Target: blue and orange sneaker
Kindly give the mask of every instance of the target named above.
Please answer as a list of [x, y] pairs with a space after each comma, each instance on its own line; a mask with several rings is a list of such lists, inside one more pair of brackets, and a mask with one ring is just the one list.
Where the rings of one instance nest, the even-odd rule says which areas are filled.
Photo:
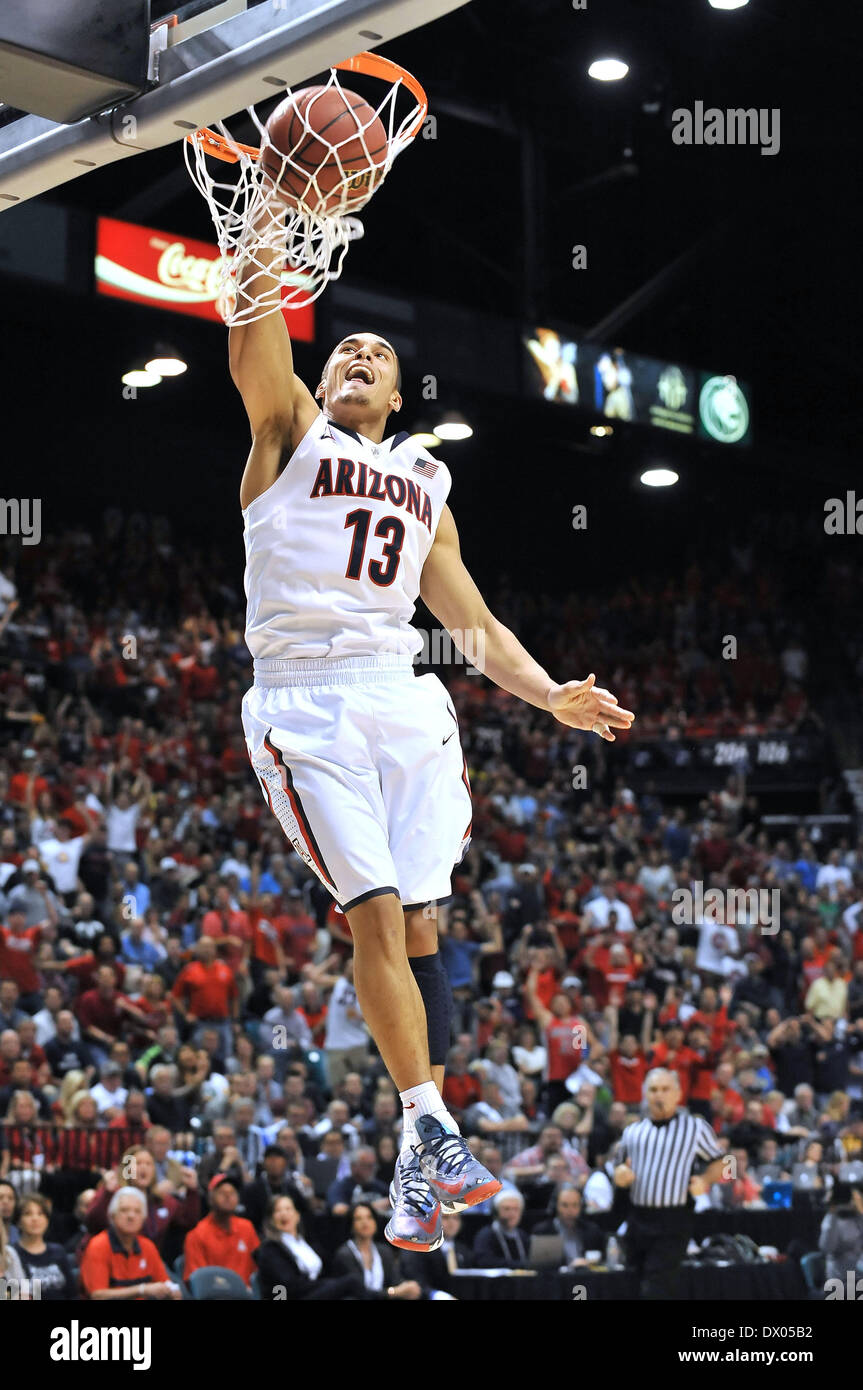
[[443, 1231], [441, 1219], [441, 1205], [421, 1172], [416, 1152], [410, 1151], [397, 1158], [389, 1195], [393, 1211], [384, 1233], [387, 1240], [396, 1247], [426, 1253], [437, 1249], [443, 1243]]
[[428, 1184], [432, 1194], [444, 1207], [447, 1212], [459, 1211], [478, 1204], [494, 1196], [502, 1189], [502, 1184], [473, 1155], [463, 1137], [448, 1130], [434, 1116], [424, 1115], [416, 1119], [416, 1132], [418, 1143], [414, 1149], [422, 1176]]

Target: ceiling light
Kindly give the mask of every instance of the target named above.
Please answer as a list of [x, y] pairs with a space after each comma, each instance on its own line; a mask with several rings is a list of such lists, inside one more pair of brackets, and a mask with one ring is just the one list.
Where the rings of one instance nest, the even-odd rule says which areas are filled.
[[734, 10], [745, 6], [749, 0], [709, 0], [709, 3], [712, 8], [720, 10]]
[[126, 372], [121, 379], [125, 385], [136, 387], [151, 387], [161, 383], [162, 377], [158, 373], [148, 370], [143, 370], [135, 369]]
[[659, 467], [645, 470], [640, 476], [640, 480], [643, 485], [656, 488], [672, 486], [678, 482], [679, 476], [676, 472], [668, 468]]
[[462, 415], [457, 412], [452, 411], [446, 413], [440, 422], [434, 426], [434, 432], [440, 440], [455, 441], [464, 440], [472, 436], [473, 430]]
[[420, 447], [428, 449], [432, 449], [438, 446], [441, 442], [441, 438], [424, 424], [420, 424], [410, 436], [410, 441]]
[[595, 425], [590, 427], [590, 434], [599, 438], [603, 438], [611, 436], [613, 433], [613, 427], [604, 425]]
[[626, 76], [629, 71], [629, 65], [619, 59], [610, 57], [594, 60], [589, 66], [588, 75], [596, 80], [608, 82], [620, 80]]
[[186, 372], [188, 364], [180, 358], [175, 356], [158, 356], [149, 360], [145, 365], [146, 371], [164, 377], [178, 376]]

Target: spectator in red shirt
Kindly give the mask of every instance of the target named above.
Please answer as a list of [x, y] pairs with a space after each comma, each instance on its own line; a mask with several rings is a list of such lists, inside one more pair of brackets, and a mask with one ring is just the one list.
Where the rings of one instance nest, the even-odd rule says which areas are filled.
[[711, 1045], [707, 1028], [702, 1024], [694, 1023], [691, 1017], [687, 1041], [689, 1047], [693, 1055], [690, 1070], [690, 1077], [688, 1107], [693, 1113], [699, 1114], [709, 1121], [711, 1113], [711, 1099], [716, 1085], [715, 1070], [718, 1060], [718, 1052]]
[[170, 1278], [155, 1244], [141, 1233], [146, 1213], [146, 1200], [141, 1192], [132, 1187], [122, 1187], [115, 1192], [109, 1206], [109, 1227], [89, 1240], [81, 1264], [81, 1284], [86, 1297], [96, 1300], [182, 1299], [181, 1289]]
[[442, 1093], [445, 1102], [456, 1118], [470, 1107], [481, 1100], [481, 1088], [479, 1079], [467, 1070], [468, 1056], [463, 1049], [453, 1048], [449, 1055]]
[[607, 932], [597, 942], [592, 944], [585, 953], [584, 962], [590, 970], [590, 988], [599, 1008], [605, 1008], [610, 1004], [617, 1008], [623, 1004], [626, 988], [636, 976], [636, 970], [628, 946], [621, 942], [613, 942]]
[[596, 1048], [596, 1040], [586, 1020], [576, 1013], [570, 997], [561, 991], [553, 996], [549, 1009], [543, 1005], [537, 993], [538, 970], [535, 966], [528, 975], [525, 993], [539, 1025], [543, 1030], [548, 1059], [545, 1100], [549, 1113], [558, 1104], [570, 1097], [565, 1084], [568, 1077], [578, 1068], [588, 1044]]
[[706, 827], [704, 837], [699, 843], [696, 849], [696, 855], [703, 869], [705, 878], [712, 874], [721, 872], [725, 867], [732, 854], [732, 847], [724, 832], [724, 827], [721, 823], [711, 822]]
[[696, 1059], [695, 1053], [685, 1044], [684, 1031], [675, 1021], [664, 1027], [664, 1036], [654, 1048], [651, 1060], [651, 1067], [661, 1067], [676, 1073], [680, 1084], [680, 1104], [687, 1106], [690, 1092], [690, 1081], [692, 1064]]
[[708, 1031], [710, 1048], [714, 1051], [721, 1051], [735, 1028], [734, 1022], [729, 1018], [728, 1008], [734, 992], [730, 985], [724, 984], [717, 992], [712, 986], [704, 987], [699, 996], [699, 1008], [688, 1020], [690, 1028], [694, 1025], [702, 1026]]
[[109, 965], [99, 966], [96, 977], [96, 987], [85, 992], [77, 1002], [76, 1013], [81, 1029], [82, 1039], [90, 1046], [94, 1059], [101, 1068], [107, 1061], [109, 1048], [123, 1034], [127, 1021], [131, 1019], [140, 1024], [147, 1023], [146, 1017], [124, 996], [117, 991], [114, 969]]
[[196, 946], [197, 958], [181, 969], [172, 990], [172, 999], [187, 1023], [197, 1025], [196, 1036], [207, 1026], [218, 1029], [222, 1043], [222, 1056], [229, 1057], [233, 1050], [233, 1037], [230, 1020], [238, 1018], [238, 991], [235, 976], [226, 962], [216, 958], [216, 943], [211, 936], [202, 936]]
[[0, 926], [0, 978], [13, 979], [20, 990], [19, 1006], [31, 1015], [41, 1007], [40, 976], [35, 964], [35, 956], [43, 934], [43, 924], [26, 927], [26, 913], [22, 907], [14, 906], [9, 909], [7, 920], [8, 925]]
[[715, 1073], [715, 1082], [711, 1098], [711, 1109], [713, 1117], [713, 1126], [718, 1132], [722, 1125], [732, 1126], [743, 1118], [745, 1107], [742, 1095], [731, 1084], [734, 1079], [734, 1065], [729, 1062], [721, 1062], [717, 1067]]
[[300, 988], [300, 994], [301, 1002], [297, 1010], [306, 1020], [312, 1033], [313, 1040], [316, 1046], [322, 1047], [324, 1043], [328, 1008], [317, 986], [309, 981], [305, 981]]
[[208, 1192], [211, 1210], [188, 1234], [185, 1241], [183, 1273], [185, 1280], [198, 1269], [209, 1266], [231, 1269], [248, 1285], [257, 1267], [252, 1255], [261, 1242], [250, 1220], [235, 1215], [240, 1193], [228, 1173], [218, 1173], [209, 1181]]
[[226, 961], [235, 974], [249, 958], [253, 933], [247, 912], [232, 908], [230, 890], [224, 883], [217, 887], [214, 908], [205, 913], [201, 925], [201, 937], [213, 937], [220, 956]]
[[605, 1011], [609, 1022], [608, 1051], [614, 1099], [631, 1107], [637, 1107], [642, 1102], [644, 1081], [649, 1069], [648, 1053], [653, 1025], [653, 1010], [645, 1006], [643, 1017], [641, 1040], [630, 1032], [619, 1038], [619, 1008], [610, 1004]]
[[289, 967], [299, 974], [305, 965], [311, 962], [315, 953], [317, 938], [317, 925], [304, 909], [301, 890], [294, 888], [289, 890], [284, 913], [280, 919], [280, 924], [284, 927], [286, 943], [285, 948], [289, 958]]
[[277, 969], [281, 977], [286, 967], [286, 931], [284, 915], [277, 913], [275, 896], [271, 893], [264, 893], [258, 898], [248, 914], [252, 928], [251, 951], [251, 972], [253, 982], [256, 986], [262, 981], [266, 969]]

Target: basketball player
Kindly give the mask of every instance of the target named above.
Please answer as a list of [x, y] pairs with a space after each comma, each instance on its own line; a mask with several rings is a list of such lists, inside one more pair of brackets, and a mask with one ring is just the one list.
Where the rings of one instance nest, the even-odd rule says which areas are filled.
[[[446, 503], [450, 471], [402, 432], [384, 438], [387, 421], [402, 408], [400, 365], [392, 345], [372, 331], [356, 332], [335, 344], [313, 395], [294, 374], [290, 339], [280, 311], [230, 329], [230, 370], [250, 420], [252, 443], [240, 489], [246, 552], [247, 642], [254, 659], [254, 683], [243, 701], [243, 722], [250, 759], [268, 803], [294, 847], [344, 910], [353, 936], [355, 985], [360, 1009], [403, 1102], [403, 1143], [391, 1192], [393, 1213], [385, 1233], [394, 1246], [429, 1252], [442, 1244], [441, 1212], [458, 1211], [493, 1196], [502, 1185], [474, 1158], [440, 1096], [450, 1032], [451, 994], [438, 950], [434, 905], [450, 894], [450, 872], [468, 847], [472, 801], [455, 712], [443, 684], [432, 674], [415, 678], [412, 664], [423, 643], [410, 621], [419, 594], [463, 651], [470, 641], [485, 674], [503, 688], [568, 725], [614, 740], [613, 728], [628, 728], [634, 719], [593, 677], [558, 685], [489, 611], [461, 559], [456, 527]], [[281, 256], [268, 248], [239, 272], [243, 291], [277, 305]]]

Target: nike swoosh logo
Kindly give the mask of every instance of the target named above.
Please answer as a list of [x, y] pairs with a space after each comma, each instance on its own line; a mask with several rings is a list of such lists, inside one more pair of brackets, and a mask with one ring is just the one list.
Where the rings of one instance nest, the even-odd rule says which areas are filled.
[[428, 1234], [432, 1234], [436, 1226], [438, 1217], [438, 1213], [436, 1212], [426, 1221], [421, 1220], [418, 1216], [415, 1218], [419, 1227]]
[[444, 745], [451, 740], [451, 738], [455, 736], [456, 731], [454, 730], [449, 736], [442, 741], [443, 745]]
[[416, 1108], [416, 1102], [412, 1102], [410, 1103], [403, 1108], [406, 1109]]
[[440, 1180], [435, 1180], [435, 1187], [438, 1187], [451, 1194], [456, 1195], [461, 1192], [464, 1187], [464, 1180], [460, 1180], [456, 1183], [447, 1183]]

